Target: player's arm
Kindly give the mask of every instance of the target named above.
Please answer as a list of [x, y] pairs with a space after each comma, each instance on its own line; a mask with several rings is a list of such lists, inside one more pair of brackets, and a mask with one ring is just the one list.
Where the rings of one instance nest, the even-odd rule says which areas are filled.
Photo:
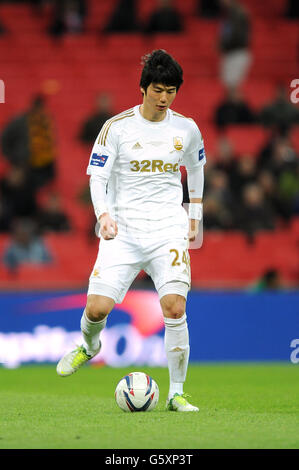
[[90, 178], [90, 192], [93, 205], [96, 217], [100, 225], [100, 233], [102, 237], [106, 240], [112, 239], [117, 235], [118, 231], [117, 225], [115, 221], [113, 220], [109, 214], [107, 205], [106, 200], [106, 189], [108, 180], [100, 176], [92, 175]]
[[102, 143], [101, 136], [105, 130], [105, 123], [99, 135], [96, 140], [92, 150], [87, 170], [87, 174], [90, 175], [90, 189], [91, 197], [97, 221], [100, 225], [100, 233], [103, 238], [107, 240], [114, 238], [116, 236], [118, 231], [116, 222], [112, 219], [108, 212], [108, 208], [106, 198], [106, 193], [107, 185], [113, 165], [116, 159], [117, 153], [117, 136], [114, 135], [112, 125], [109, 131], [104, 146]]
[[184, 156], [183, 162], [185, 165], [187, 173], [187, 179], [189, 198], [190, 202], [189, 207], [189, 240], [194, 242], [199, 230], [199, 224], [202, 220], [203, 212], [203, 204], [202, 206], [204, 183], [204, 165], [206, 161], [203, 139], [197, 125], [193, 122], [190, 142], [186, 153]]
[[199, 224], [202, 219], [203, 211], [202, 198], [203, 194], [204, 178], [203, 165], [202, 165], [194, 171], [187, 170], [187, 177], [189, 196], [189, 215], [189, 241], [193, 241], [195, 240], [199, 230]]

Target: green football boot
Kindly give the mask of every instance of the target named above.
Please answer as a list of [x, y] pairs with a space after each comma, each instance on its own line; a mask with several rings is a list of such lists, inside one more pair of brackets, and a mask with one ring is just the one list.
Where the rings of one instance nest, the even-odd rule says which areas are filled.
[[57, 365], [56, 370], [58, 374], [63, 377], [69, 376], [75, 372], [83, 365], [91, 359], [98, 354], [101, 348], [101, 342], [98, 349], [93, 355], [88, 355], [85, 348], [82, 345], [77, 347], [76, 349], [64, 355]]
[[166, 409], [170, 411], [186, 412], [190, 412], [199, 411], [199, 408], [190, 404], [187, 400], [188, 399], [185, 399], [190, 397], [191, 396], [185, 393], [181, 394], [175, 393], [173, 397], [171, 399], [167, 399], [166, 404]]

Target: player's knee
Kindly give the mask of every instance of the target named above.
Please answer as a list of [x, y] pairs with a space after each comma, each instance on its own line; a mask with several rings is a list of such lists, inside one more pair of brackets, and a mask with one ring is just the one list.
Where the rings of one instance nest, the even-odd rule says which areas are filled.
[[163, 314], [165, 317], [177, 319], [182, 317], [185, 313], [185, 306], [186, 308], [185, 302], [186, 304], [185, 298], [179, 295], [165, 295], [161, 300], [161, 307], [162, 305]]
[[114, 305], [114, 300], [100, 296], [94, 295], [89, 295], [87, 298], [87, 302], [85, 311], [87, 316], [90, 320], [95, 322], [99, 321], [104, 320], [111, 311]]

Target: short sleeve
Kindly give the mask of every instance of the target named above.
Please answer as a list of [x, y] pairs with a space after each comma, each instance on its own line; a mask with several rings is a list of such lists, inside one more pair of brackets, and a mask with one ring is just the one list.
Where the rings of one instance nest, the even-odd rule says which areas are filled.
[[108, 180], [110, 176], [112, 168], [117, 156], [118, 138], [113, 125], [108, 121], [106, 121], [99, 134], [93, 146], [90, 157], [89, 162], [87, 169], [87, 175], [93, 175], [100, 176]]
[[198, 127], [194, 121], [191, 121], [190, 132], [190, 138], [188, 146], [184, 154], [183, 160], [183, 164], [186, 168], [190, 170], [200, 167], [206, 163], [206, 159], [204, 146], [204, 142], [200, 131]]

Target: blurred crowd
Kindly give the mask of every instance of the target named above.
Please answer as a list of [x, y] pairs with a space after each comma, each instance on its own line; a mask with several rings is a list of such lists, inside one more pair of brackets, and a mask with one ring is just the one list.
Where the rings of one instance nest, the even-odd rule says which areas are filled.
[[[252, 238], [259, 230], [269, 230], [288, 225], [293, 216], [299, 216], [299, 158], [291, 144], [290, 133], [299, 123], [299, 107], [291, 103], [285, 86], [279, 83], [273, 100], [257, 112], [251, 108], [241, 90], [241, 85], [246, 78], [252, 62], [250, 47], [251, 39], [251, 25], [250, 16], [240, 1], [234, 0], [199, 0], [194, 15], [207, 20], [217, 18], [222, 21], [217, 39], [220, 61], [219, 79], [227, 91], [223, 99], [215, 108], [213, 122], [219, 133], [218, 149], [207, 161], [205, 173], [204, 210], [204, 230], [239, 230]], [[0, 180], [0, 232], [12, 234], [11, 243], [4, 255], [4, 263], [13, 270], [24, 261], [47, 263], [51, 262], [52, 257], [43, 240], [43, 234], [51, 232], [63, 232], [73, 230], [70, 220], [64, 209], [59, 193], [53, 188], [57, 174], [57, 152], [54, 118], [48, 113], [45, 95], [36, 95], [25, 111], [11, 119], [0, 131], [1, 152], [9, 167]], [[158, 0], [146, 22], [140, 23], [137, 0], [119, 0], [100, 34], [138, 32], [146, 35], [167, 32], [183, 33], [185, 29], [184, 19], [172, 0]], [[44, 8], [50, 8], [51, 16], [46, 33], [53, 37], [58, 38], [66, 34], [79, 34], [84, 33], [89, 12], [89, 0], [30, 0], [35, 14], [42, 14]], [[257, 155], [243, 155], [236, 157], [233, 144], [226, 136], [225, 129], [231, 125], [259, 125], [269, 130], [269, 140]], [[102, 91], [95, 98], [95, 108], [78, 129], [78, 141], [85, 145], [88, 152], [104, 122], [121, 110], [113, 109], [113, 97]], [[298, 0], [288, 0], [286, 4], [285, 17], [295, 21], [299, 19]], [[80, 201], [91, 207], [88, 184], [80, 196]], [[0, 18], [0, 36], [10, 33]], [[183, 184], [184, 202], [188, 202], [187, 180]], [[40, 192], [45, 189], [46, 198], [41, 201]]]
[[[222, 52], [230, 55], [230, 59], [234, 65], [242, 63], [241, 68], [245, 71], [248, 65], [249, 58], [241, 52], [248, 49], [250, 38], [250, 18], [241, 0], [195, 0], [194, 16], [206, 19], [222, 19], [222, 27], [219, 45]], [[152, 11], [146, 20], [140, 20], [139, 9], [142, 0], [118, 0], [106, 24], [98, 31], [102, 33], [137, 32], [148, 34], [158, 32], [183, 32], [185, 28], [184, 19], [176, 5], [175, 0], [157, 0], [153, 1]], [[86, 23], [89, 13], [89, 0], [0, 0], [0, 3], [31, 3], [33, 14], [42, 15], [45, 10], [50, 17], [47, 30], [48, 34], [58, 37], [67, 34], [80, 34], [86, 30]], [[297, 0], [286, 0], [283, 14], [286, 19], [295, 20], [299, 18], [299, 8]], [[0, 20], [0, 35], [8, 31], [4, 24]]]
[[[299, 160], [290, 142], [288, 134], [282, 134], [274, 130], [268, 143], [258, 155], [243, 155], [236, 158], [231, 142], [224, 136], [220, 137], [215, 158], [208, 160], [205, 171], [204, 218], [204, 230], [240, 230], [251, 238], [259, 231], [270, 230], [280, 227], [287, 227], [292, 217], [299, 214]], [[188, 202], [187, 193], [185, 188], [186, 202]]]
[[[68, 216], [63, 211], [59, 194], [52, 189], [51, 184], [55, 180], [57, 172], [56, 165], [56, 150], [55, 133], [52, 118], [47, 110], [45, 99], [42, 95], [38, 95], [33, 98], [28, 109], [11, 119], [2, 130], [0, 135], [1, 151], [8, 164], [8, 168], [0, 179], [0, 232], [11, 233], [12, 237], [11, 243], [4, 254], [3, 261], [11, 270], [16, 270], [19, 264], [26, 262], [41, 263], [47, 263], [51, 261], [51, 257], [43, 241], [43, 234], [50, 232], [60, 232], [69, 230], [71, 227]], [[45, 187], [46, 191], [46, 199], [41, 202], [40, 193]]]

